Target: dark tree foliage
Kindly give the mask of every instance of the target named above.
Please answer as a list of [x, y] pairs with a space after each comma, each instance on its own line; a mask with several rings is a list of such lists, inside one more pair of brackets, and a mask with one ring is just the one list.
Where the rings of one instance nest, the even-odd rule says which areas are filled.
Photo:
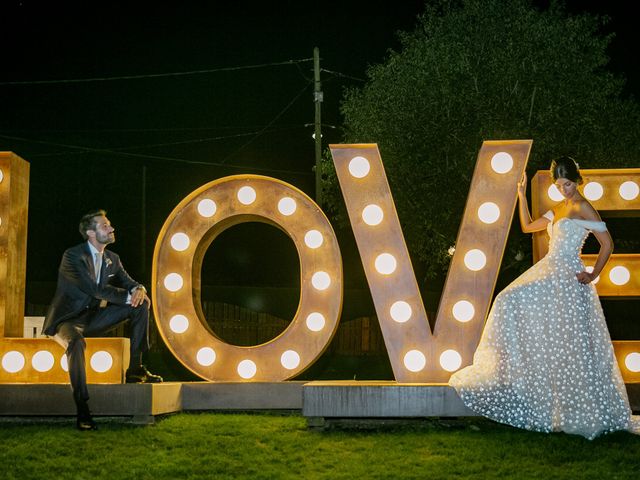
[[[534, 139], [528, 170], [530, 176], [540, 169], [547, 169], [552, 158], [568, 153], [577, 159], [583, 168], [636, 167], [640, 154], [640, 110], [635, 100], [622, 98], [623, 80], [607, 70], [607, 49], [612, 37], [601, 32], [606, 19], [586, 14], [570, 16], [560, 4], [553, 2], [548, 9], [538, 9], [526, 0], [430, 0], [414, 31], [400, 34], [402, 47], [399, 52], [391, 51], [383, 64], [369, 67], [366, 85], [346, 91], [341, 109], [344, 116], [344, 143], [374, 142], [379, 145], [409, 249], [419, 271], [427, 278], [440, 277], [449, 264], [448, 249], [455, 241], [478, 151], [483, 140], [512, 139]], [[323, 164], [324, 202], [340, 225], [347, 219], [331, 160], [327, 158]], [[516, 252], [529, 242], [523, 237], [515, 240], [516, 247], [506, 253], [503, 265], [512, 265]]]

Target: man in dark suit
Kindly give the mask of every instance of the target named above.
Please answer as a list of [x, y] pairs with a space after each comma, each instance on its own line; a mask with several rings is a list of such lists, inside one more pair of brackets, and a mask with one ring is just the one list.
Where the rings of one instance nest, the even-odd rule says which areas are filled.
[[78, 229], [86, 242], [70, 248], [65, 251], [60, 265], [56, 292], [45, 319], [42, 333], [51, 336], [66, 349], [70, 379], [77, 410], [77, 427], [81, 430], [96, 430], [88, 405], [89, 396], [86, 382], [85, 359], [85, 337], [99, 336], [127, 319], [131, 321], [130, 366], [126, 373], [126, 382], [158, 383], [162, 381], [161, 377], [151, 374], [142, 363], [142, 353], [149, 349], [148, 332], [150, 300], [143, 285], [133, 280], [124, 269], [118, 255], [104, 248], [115, 241], [114, 229], [107, 218], [105, 210], [97, 210], [83, 216]]

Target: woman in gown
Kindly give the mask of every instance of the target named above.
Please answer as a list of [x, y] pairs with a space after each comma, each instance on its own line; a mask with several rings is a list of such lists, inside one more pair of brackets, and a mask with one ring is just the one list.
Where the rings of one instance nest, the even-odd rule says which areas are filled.
[[[638, 419], [632, 416], [624, 383], [616, 360], [600, 302], [592, 281], [597, 278], [612, 252], [612, 239], [596, 210], [576, 189], [582, 180], [576, 163], [570, 157], [562, 157], [551, 164], [551, 175], [564, 200], [540, 218], [532, 221], [526, 199], [526, 174], [518, 185], [519, 215], [523, 231], [529, 233], [547, 229], [550, 236], [549, 251], [547, 255], [502, 291], [496, 298], [487, 320], [483, 334], [471, 365], [455, 373], [449, 381], [469, 408], [482, 415], [502, 423], [525, 429], [544, 432], [561, 431], [592, 439], [601, 433], [623, 430], [638, 432]], [[579, 255], [585, 240], [591, 231], [600, 243], [600, 250], [592, 272], [586, 271]]]

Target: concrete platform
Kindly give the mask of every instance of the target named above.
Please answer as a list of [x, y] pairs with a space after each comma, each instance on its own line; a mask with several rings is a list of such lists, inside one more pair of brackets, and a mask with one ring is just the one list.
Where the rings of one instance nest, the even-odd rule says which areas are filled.
[[402, 384], [392, 381], [317, 381], [304, 384], [303, 392], [303, 415], [307, 417], [338, 418], [389, 418], [478, 416], [464, 405], [453, 388], [445, 384]]
[[[138, 423], [153, 423], [154, 416], [181, 411], [181, 383], [168, 382], [159, 384], [123, 384], [119, 385], [89, 384], [90, 408], [95, 416], [128, 416]], [[0, 416], [46, 416], [75, 415], [76, 411], [69, 385], [53, 384], [0, 384]]]
[[[394, 421], [415, 419], [429, 417], [471, 417], [479, 415], [466, 407], [459, 398], [454, 388], [444, 384], [402, 384], [391, 381], [318, 381], [306, 383], [303, 388], [303, 414], [312, 428], [325, 428], [333, 423], [355, 422], [359, 419], [366, 422]], [[632, 411], [636, 414], [640, 412], [640, 383], [628, 383], [626, 386]]]
[[[460, 417], [477, 415], [463, 405], [453, 388], [445, 384], [401, 384], [391, 381], [317, 381], [313, 382], [300, 382], [256, 383], [168, 382], [160, 384], [89, 384], [90, 406], [95, 416], [129, 417], [136, 423], [153, 423], [155, 416], [184, 411], [264, 411], [301, 412], [309, 421], [310, 426], [334, 419], [411, 419], [429, 417]], [[0, 384], [0, 416], [71, 416], [76, 414], [69, 384]], [[640, 383], [627, 384], [632, 411], [640, 412]]]
[[190, 382], [182, 384], [182, 405], [184, 411], [221, 410], [302, 410], [303, 404], [303, 386], [306, 382], [291, 381], [287, 382], [217, 382], [213, 383], [205, 382]]
[[[154, 416], [183, 411], [302, 411], [302, 382], [255, 383], [167, 382], [159, 384], [123, 384], [119, 385], [89, 384], [90, 407], [94, 416], [118, 416], [131, 417], [136, 423], [153, 423]], [[0, 416], [70, 416], [76, 413], [69, 384], [0, 384]]]

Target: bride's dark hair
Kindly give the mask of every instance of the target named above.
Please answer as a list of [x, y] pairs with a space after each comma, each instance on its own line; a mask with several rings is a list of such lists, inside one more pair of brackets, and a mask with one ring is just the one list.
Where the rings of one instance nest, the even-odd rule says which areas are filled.
[[550, 172], [554, 181], [555, 181], [559, 178], [565, 178], [578, 184], [582, 184], [583, 180], [579, 171], [579, 167], [573, 158], [566, 156], [562, 156], [552, 161], [550, 169]]

